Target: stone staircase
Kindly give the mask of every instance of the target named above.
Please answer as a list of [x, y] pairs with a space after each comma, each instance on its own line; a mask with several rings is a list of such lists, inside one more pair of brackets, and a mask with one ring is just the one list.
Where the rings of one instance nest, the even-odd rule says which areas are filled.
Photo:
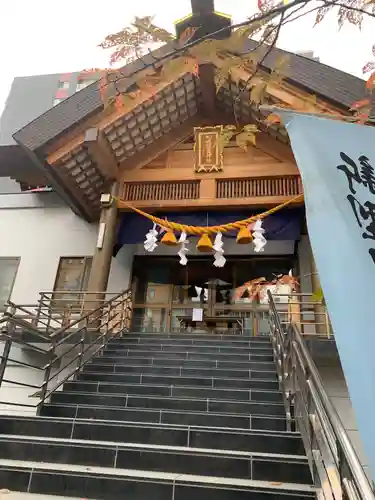
[[164, 335], [131, 333], [111, 341], [102, 353], [87, 364], [75, 380], [65, 383], [62, 391], [55, 392], [38, 417], [0, 416], [0, 489], [44, 495], [110, 500], [248, 500], [305, 499], [316, 498], [307, 458], [299, 433], [286, 431], [285, 411], [278, 385], [271, 344], [268, 338], [249, 338], [230, 335]]

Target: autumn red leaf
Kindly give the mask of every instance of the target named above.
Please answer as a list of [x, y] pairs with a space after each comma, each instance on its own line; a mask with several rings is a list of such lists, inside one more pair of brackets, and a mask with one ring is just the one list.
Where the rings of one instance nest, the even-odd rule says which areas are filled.
[[362, 69], [362, 73], [364, 74], [375, 69], [375, 61], [371, 61], [367, 63], [366, 64]]
[[115, 101], [115, 106], [116, 110], [119, 110], [124, 106], [123, 97], [122, 95], [117, 95]]
[[367, 98], [354, 102], [353, 104], [352, 104], [350, 109], [353, 110], [358, 110], [369, 105], [370, 104], [370, 100]]
[[355, 123], [360, 124], [364, 124], [368, 121], [369, 117], [369, 113], [361, 113], [357, 115], [356, 118], [357, 119]]
[[179, 38], [179, 45], [182, 46], [189, 42], [196, 32], [198, 28], [196, 27], [189, 27], [183, 31]]
[[371, 89], [375, 88], [375, 72], [373, 72], [370, 76], [366, 82], [366, 87], [367, 89]]

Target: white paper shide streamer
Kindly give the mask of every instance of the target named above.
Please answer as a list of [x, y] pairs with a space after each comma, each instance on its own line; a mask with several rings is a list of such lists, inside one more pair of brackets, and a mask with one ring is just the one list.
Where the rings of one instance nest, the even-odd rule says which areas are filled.
[[215, 252], [214, 255], [214, 261], [213, 265], [216, 267], [224, 267], [226, 260], [224, 256], [224, 244], [222, 240], [222, 233], [218, 232], [215, 238], [213, 248]]
[[255, 223], [253, 229], [253, 236], [254, 252], [258, 253], [263, 252], [264, 252], [264, 248], [267, 242], [266, 238], [264, 236], [265, 231], [263, 228], [261, 219], [257, 219]]
[[146, 233], [146, 238], [144, 242], [144, 249], [148, 252], [154, 252], [154, 250], [158, 247], [157, 242], [158, 232], [156, 228], [156, 224], [154, 224], [152, 230], [151, 228], [147, 234]]
[[177, 255], [181, 258], [180, 259], [179, 263], [184, 266], [187, 264], [187, 254], [189, 251], [188, 247], [189, 243], [186, 232], [182, 232], [181, 234], [178, 242], [181, 246], [179, 251]]

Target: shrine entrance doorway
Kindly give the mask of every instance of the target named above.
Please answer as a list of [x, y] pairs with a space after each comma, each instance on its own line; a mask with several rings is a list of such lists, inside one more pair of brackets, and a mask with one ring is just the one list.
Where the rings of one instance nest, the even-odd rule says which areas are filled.
[[181, 327], [178, 316], [191, 316], [194, 308], [203, 308], [205, 316], [231, 315], [244, 317], [244, 333], [248, 335], [257, 335], [267, 331], [268, 305], [258, 299], [251, 301], [246, 294], [236, 298], [235, 290], [246, 282], [263, 276], [269, 281], [279, 274], [286, 274], [293, 268], [295, 261], [294, 256], [281, 256], [248, 257], [228, 256], [224, 268], [217, 268], [212, 265], [212, 256], [194, 257], [189, 259], [187, 266], [181, 266], [176, 257], [136, 256], [134, 260], [132, 284], [134, 297], [133, 322], [133, 330], [140, 332], [181, 332]]

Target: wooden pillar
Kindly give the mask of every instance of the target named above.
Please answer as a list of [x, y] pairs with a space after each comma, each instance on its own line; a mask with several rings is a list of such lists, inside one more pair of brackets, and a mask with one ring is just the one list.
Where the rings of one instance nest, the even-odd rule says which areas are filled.
[[110, 190], [111, 200], [107, 205], [103, 205], [101, 212], [97, 241], [88, 284], [88, 292], [99, 292], [96, 294], [90, 294], [87, 302], [90, 302], [90, 307], [85, 309], [93, 309], [99, 306], [99, 302], [104, 299], [109, 277], [114, 244], [115, 242], [117, 222], [117, 206], [115, 198], [118, 192], [118, 183], [114, 182]]

